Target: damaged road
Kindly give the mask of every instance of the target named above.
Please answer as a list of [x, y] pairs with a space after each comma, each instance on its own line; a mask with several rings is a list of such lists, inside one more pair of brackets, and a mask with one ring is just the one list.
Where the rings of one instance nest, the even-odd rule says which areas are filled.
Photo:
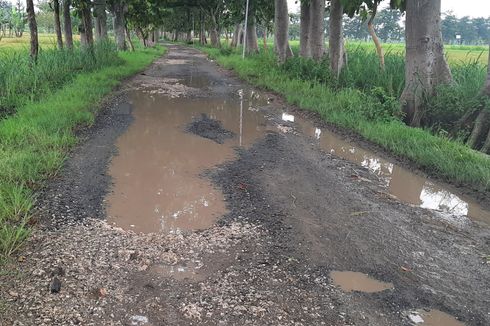
[[71, 154], [59, 176], [39, 195], [37, 215], [40, 222], [24, 249], [1, 277], [0, 310], [2, 325], [392, 325], [490, 325], [490, 217], [487, 203], [480, 203], [401, 167], [330, 133], [321, 122], [284, 104], [280, 97], [253, 89], [214, 64], [196, 50], [170, 44], [168, 54], [118, 90], [99, 115], [94, 126], [80, 134], [84, 141]]

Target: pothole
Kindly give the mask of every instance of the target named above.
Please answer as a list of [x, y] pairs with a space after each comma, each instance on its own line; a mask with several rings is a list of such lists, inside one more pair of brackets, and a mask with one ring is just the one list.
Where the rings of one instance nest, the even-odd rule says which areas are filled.
[[333, 271], [329, 274], [334, 284], [340, 287], [344, 291], [348, 292], [357, 291], [363, 292], [370, 293], [380, 292], [386, 290], [393, 289], [394, 287], [392, 283], [382, 282], [372, 278], [366, 274], [358, 272], [346, 271]]
[[409, 313], [408, 317], [414, 324], [424, 326], [464, 326], [465, 324], [461, 322], [454, 317], [450, 315], [439, 310], [432, 309], [434, 310], [419, 310]]

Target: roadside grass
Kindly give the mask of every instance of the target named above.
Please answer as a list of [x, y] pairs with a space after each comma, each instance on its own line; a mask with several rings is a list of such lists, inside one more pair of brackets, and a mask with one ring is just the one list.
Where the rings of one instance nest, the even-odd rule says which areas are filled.
[[118, 64], [119, 59], [114, 45], [108, 41], [104, 43], [98, 43], [94, 46], [93, 51], [77, 46], [72, 50], [58, 50], [54, 48], [40, 51], [37, 63], [33, 64], [26, 51], [20, 51], [4, 53], [0, 50], [0, 116], [14, 113], [17, 107], [20, 107], [30, 102], [35, 101], [56, 89], [70, 80], [78, 73], [91, 71], [105, 66]]
[[[304, 78], [295, 73], [299, 70], [277, 65], [272, 54], [262, 54], [250, 56], [243, 60], [239, 54], [228, 50], [221, 50], [208, 47], [198, 47], [224, 67], [236, 71], [238, 75], [255, 85], [271, 90], [283, 95], [288, 102], [319, 113], [323, 119], [338, 126], [353, 130], [368, 140], [381, 146], [393, 154], [408, 159], [431, 174], [456, 184], [464, 184], [474, 189], [485, 191], [490, 190], [490, 160], [489, 156], [473, 150], [458, 142], [423, 129], [407, 127], [399, 119], [399, 107], [397, 103], [397, 96], [400, 92], [400, 87], [393, 87], [393, 93], [388, 92], [383, 85], [371, 84], [371, 88], [356, 84], [358, 79], [363, 79], [362, 72], [358, 71], [350, 76], [343, 76], [339, 83], [333, 83], [326, 77], [326, 81], [306, 78], [315, 72], [307, 71]], [[365, 73], [368, 79], [377, 78], [369, 73]], [[316, 69], [324, 75], [326, 69]], [[399, 81], [392, 84], [397, 85]]]
[[138, 72], [148, 65], [157, 57], [164, 53], [165, 49], [157, 48], [139, 49], [135, 52], [114, 53], [113, 64], [87, 72], [80, 72], [58, 89], [56, 85], [47, 93], [17, 108], [15, 113], [0, 121], [0, 258], [9, 256], [19, 248], [30, 233], [29, 224], [35, 200], [35, 191], [41, 187], [46, 179], [56, 174], [62, 165], [69, 149], [78, 142], [73, 132], [78, 125], [89, 125], [93, 122], [99, 101], [125, 78]]

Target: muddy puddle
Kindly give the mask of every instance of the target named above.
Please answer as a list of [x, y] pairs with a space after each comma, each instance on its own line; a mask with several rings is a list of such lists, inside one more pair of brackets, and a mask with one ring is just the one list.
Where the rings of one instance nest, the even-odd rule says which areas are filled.
[[[200, 98], [194, 99], [182, 97], [173, 98], [162, 94], [150, 95], [141, 89], [133, 91], [130, 95], [131, 110], [134, 120], [126, 132], [117, 141], [118, 154], [113, 157], [109, 170], [113, 183], [112, 191], [106, 198], [108, 222], [124, 229], [139, 232], [155, 232], [174, 233], [180, 230], [200, 230], [212, 226], [217, 218], [226, 212], [224, 198], [220, 191], [214, 188], [209, 180], [200, 176], [205, 170], [236, 157], [234, 148], [238, 146], [249, 146], [267, 130], [266, 118], [253, 107], [264, 104], [264, 99], [257, 98], [246, 91], [229, 98]], [[230, 131], [234, 136], [220, 144], [208, 139], [186, 132], [186, 126], [203, 115], [221, 122], [223, 128]], [[203, 80], [194, 80], [188, 82], [203, 85]]]
[[345, 271], [333, 271], [329, 274], [334, 284], [340, 287], [344, 291], [348, 292], [357, 291], [369, 293], [381, 292], [382, 291], [392, 289], [394, 288], [392, 283], [382, 282], [375, 279], [365, 274], [359, 272]]
[[283, 121], [296, 121], [299, 125], [303, 132], [315, 138], [322, 149], [359, 165], [368, 169], [377, 176], [386, 187], [389, 193], [404, 202], [424, 208], [437, 211], [459, 217], [464, 217], [466, 216], [478, 221], [490, 224], [490, 212], [483, 209], [478, 203], [464, 195], [457, 194], [445, 187], [435, 182], [431, 181], [387, 160], [380, 157], [374, 153], [351, 143], [345, 141], [335, 134], [327, 130], [318, 128], [306, 121], [293, 116], [289, 114], [283, 115]]
[[465, 324], [459, 321], [452, 316], [448, 314], [438, 310], [421, 310], [410, 313], [408, 317], [414, 324], [424, 326], [464, 326]]

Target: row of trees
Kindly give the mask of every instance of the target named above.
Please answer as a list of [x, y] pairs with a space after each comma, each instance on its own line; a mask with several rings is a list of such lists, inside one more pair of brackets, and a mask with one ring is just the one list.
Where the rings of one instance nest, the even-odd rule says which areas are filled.
[[442, 33], [445, 44], [465, 44], [469, 45], [486, 44], [490, 36], [490, 18], [471, 18], [466, 16], [458, 19], [452, 12], [447, 12], [442, 19]]
[[0, 40], [5, 36], [11, 37], [15, 36], [17, 37], [21, 37], [24, 31], [26, 18], [25, 12], [25, 8], [20, 0], [14, 5], [6, 0], [0, 0]]
[[[90, 46], [94, 43], [93, 29], [97, 40], [107, 39], [106, 10], [111, 11], [114, 18], [114, 30], [117, 47], [122, 50], [126, 49], [126, 41], [130, 41], [128, 28], [133, 28], [145, 44], [162, 30], [169, 38], [191, 41], [196, 35], [202, 44], [210, 43], [213, 47], [221, 47], [221, 39], [224, 34], [227, 39], [231, 33], [231, 46], [244, 45], [245, 52], [250, 54], [259, 52], [257, 26], [261, 25], [264, 38], [269, 30], [274, 30], [274, 50], [280, 65], [293, 55], [289, 46], [290, 17], [288, 11], [287, 0], [249, 0], [249, 9], [247, 16], [244, 0], [93, 0], [63, 0], [65, 43], [68, 48], [72, 46], [70, 15], [70, 7], [76, 12], [81, 21], [80, 33], [82, 46]], [[435, 95], [438, 86], [453, 83], [450, 68], [446, 61], [441, 26], [441, 0], [390, 0], [391, 15], [405, 13], [405, 40], [406, 44], [405, 87], [400, 99], [406, 124], [418, 127], [424, 114], [425, 98]], [[384, 55], [375, 22], [382, 0], [299, 0], [300, 4], [299, 30], [300, 38], [300, 56], [320, 62], [327, 55], [332, 75], [338, 77], [348, 61], [344, 43], [344, 16], [359, 17], [366, 23], [367, 31], [374, 43], [380, 60], [380, 69], [384, 70]], [[467, 114], [461, 124], [474, 123], [472, 139], [488, 138], [484, 146], [490, 146], [490, 115], [486, 104]], [[31, 55], [37, 56], [37, 35], [33, 0], [27, 0], [27, 9], [32, 40]], [[59, 48], [63, 46], [59, 16], [59, 0], [51, 0], [53, 4]], [[481, 92], [489, 96], [490, 92], [488, 82]], [[325, 47], [325, 33], [328, 29], [328, 48]], [[476, 146], [482, 142], [475, 141], [472, 145]], [[328, 28], [325, 25], [328, 12]], [[91, 23], [95, 19], [95, 29]]]

